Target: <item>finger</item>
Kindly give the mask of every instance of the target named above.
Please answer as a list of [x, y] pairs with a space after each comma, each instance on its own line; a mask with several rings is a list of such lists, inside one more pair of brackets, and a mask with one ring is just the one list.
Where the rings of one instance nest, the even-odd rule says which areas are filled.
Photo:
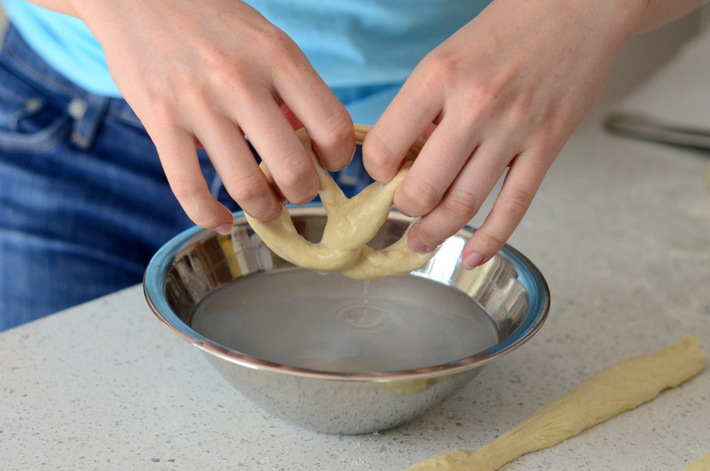
[[445, 118], [433, 132], [420, 152], [413, 165], [400, 185], [394, 197], [394, 203], [398, 210], [407, 215], [417, 217], [429, 213], [440, 201], [474, 151], [477, 144], [478, 136], [459, 125], [460, 121]]
[[261, 96], [254, 94], [251, 103], [242, 103], [239, 118], [243, 130], [269, 170], [281, 194], [290, 202], [296, 204], [301, 204], [311, 201], [317, 194], [319, 187], [319, 181], [310, 156], [272, 96]]
[[451, 186], [447, 190], [441, 201], [432, 211], [425, 215], [409, 233], [409, 246], [417, 252], [425, 252], [433, 250], [447, 238], [454, 234], [470, 221], [477, 212], [505, 170], [507, 160], [495, 158], [501, 155], [511, 154], [511, 150], [504, 144], [498, 144], [488, 141], [479, 146], [461, 170]]
[[282, 111], [288, 120], [291, 127], [295, 130], [305, 127], [303, 125], [294, 113], [290, 109], [286, 104], [282, 104], [280, 107]]
[[482, 224], [467, 243], [462, 252], [462, 259], [468, 267], [473, 268], [484, 263], [494, 256], [504, 245], [518, 226], [529, 208], [549, 166], [540, 163], [547, 161], [544, 156], [524, 154], [517, 157], [511, 166], [506, 176], [501, 189], [490, 212]]
[[[363, 145], [363, 162], [367, 171], [374, 179], [384, 182], [390, 181], [398, 171], [408, 151], [418, 138], [425, 134], [433, 122], [437, 121], [442, 111], [440, 103], [444, 102], [443, 98], [438, 95], [435, 87], [427, 87], [425, 81], [420, 85], [417, 74], [413, 74], [406, 82], [366, 136]], [[428, 88], [428, 93], [423, 92]]]
[[156, 146], [168, 182], [174, 194], [189, 218], [196, 224], [202, 227], [220, 232], [226, 232], [231, 226], [233, 219], [232, 213], [223, 205], [217, 201], [211, 193], [203, 176], [196, 153], [194, 136], [184, 131], [174, 130], [170, 132], [154, 134], [152, 138]]
[[246, 213], [259, 220], [269, 220], [278, 216], [282, 210], [281, 199], [260, 168], [240, 129], [231, 120], [215, 115], [203, 118], [203, 126], [200, 132], [200, 138], [218, 175], [227, 191]]
[[322, 167], [331, 171], [336, 171], [348, 165], [351, 160], [355, 150], [355, 137], [352, 119], [346, 109], [312, 68], [308, 67], [304, 70], [298, 68], [293, 71], [299, 75], [286, 75], [289, 79], [283, 83], [277, 80], [275, 85], [280, 97], [287, 105], [293, 115], [306, 129], [313, 143], [314, 151]]

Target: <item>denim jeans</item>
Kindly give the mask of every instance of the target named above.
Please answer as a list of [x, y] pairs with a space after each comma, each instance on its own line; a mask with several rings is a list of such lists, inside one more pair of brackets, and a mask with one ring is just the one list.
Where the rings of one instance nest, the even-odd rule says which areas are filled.
[[[66, 80], [35, 55], [11, 25], [7, 30], [0, 62], [0, 331], [140, 282], [149, 259], [162, 243], [191, 224], [170, 191], [153, 145], [136, 116], [124, 101], [88, 93]], [[207, 181], [219, 182], [205, 155], [200, 157]]]
[[[89, 93], [70, 82], [38, 57], [10, 24], [7, 30], [0, 58], [0, 331], [141, 282], [145, 267], [156, 250], [170, 238], [191, 225], [168, 186], [154, 146], [139, 120], [125, 101]], [[361, 158], [358, 154], [350, 166], [335, 175], [347, 195], [357, 193], [371, 180], [361, 165]], [[198, 152], [202, 170], [215, 195], [233, 211], [239, 209], [229, 197], [204, 153]]]

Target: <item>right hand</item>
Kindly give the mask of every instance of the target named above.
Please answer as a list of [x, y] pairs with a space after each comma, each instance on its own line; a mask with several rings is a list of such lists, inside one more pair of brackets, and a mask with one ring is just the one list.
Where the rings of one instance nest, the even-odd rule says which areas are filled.
[[[334, 171], [348, 165], [355, 147], [354, 132], [349, 114], [312, 67], [302, 52], [290, 38], [245, 2], [234, 0], [127, 0], [119, 2], [97, 2], [93, 0], [74, 0], [72, 14], [83, 19], [103, 47], [110, 71], [119, 89], [143, 123], [155, 144], [171, 188], [189, 217], [201, 227], [221, 231], [231, 228], [232, 214], [211, 195], [198, 164], [195, 148], [204, 147], [227, 190], [237, 203], [254, 218], [267, 221], [281, 212], [281, 196], [294, 204], [306, 203], [316, 196], [319, 184], [312, 162], [283, 111], [288, 108], [306, 129], [314, 142], [314, 149], [323, 168]], [[281, 195], [270, 185], [259, 168], [245, 140], [246, 135], [269, 169]]]

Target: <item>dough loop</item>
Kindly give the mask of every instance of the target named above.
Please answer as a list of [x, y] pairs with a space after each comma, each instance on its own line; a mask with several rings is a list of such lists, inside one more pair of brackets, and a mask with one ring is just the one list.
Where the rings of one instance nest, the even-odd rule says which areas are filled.
[[[320, 182], [319, 193], [327, 218], [321, 241], [317, 243], [312, 243], [299, 234], [293, 224], [286, 206], [277, 219], [263, 222], [246, 215], [248, 223], [270, 249], [280, 257], [298, 266], [320, 272], [340, 271], [343, 275], [360, 280], [369, 280], [406, 274], [423, 266], [432, 258], [435, 252], [423, 254], [412, 251], [407, 244], [407, 230], [397, 242], [384, 249], [376, 250], [367, 245], [387, 219], [392, 207], [394, 193], [421, 148], [423, 141], [419, 141], [410, 149], [403, 167], [391, 181], [384, 185], [377, 182], [371, 184], [354, 197], [348, 198], [326, 170], [321, 168], [315, 156], [310, 137], [301, 129], [298, 134], [313, 160]], [[363, 125], [355, 125], [356, 140], [361, 143], [370, 127]], [[263, 162], [261, 167], [269, 180], [274, 182]]]

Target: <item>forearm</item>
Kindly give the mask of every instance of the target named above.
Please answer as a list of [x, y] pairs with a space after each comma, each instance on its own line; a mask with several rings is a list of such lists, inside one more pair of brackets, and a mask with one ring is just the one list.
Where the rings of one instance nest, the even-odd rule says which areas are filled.
[[661, 26], [689, 13], [704, 4], [708, 0], [638, 0], [639, 10], [639, 15], [637, 24], [633, 33], [638, 33], [650, 30]]
[[[599, 0], [595, 1], [585, 0], [536, 0], [527, 5], [547, 15], [555, 15], [561, 21], [575, 28], [596, 30], [598, 41], [614, 44], [618, 47], [626, 41], [630, 36], [657, 28], [673, 21], [693, 11], [709, 0]], [[495, 0], [491, 5], [504, 4], [510, 10], [518, 0]]]
[[[633, 12], [629, 35], [644, 32], [661, 26], [687, 14], [704, 4], [708, 0], [636, 0], [633, 4], [624, 2], [623, 8]], [[28, 0], [30, 2], [48, 9], [75, 16], [82, 17], [80, 13], [82, 0]]]
[[79, 15], [75, 5], [75, 0], [25, 0], [31, 3], [47, 9], [77, 17], [81, 16]]

